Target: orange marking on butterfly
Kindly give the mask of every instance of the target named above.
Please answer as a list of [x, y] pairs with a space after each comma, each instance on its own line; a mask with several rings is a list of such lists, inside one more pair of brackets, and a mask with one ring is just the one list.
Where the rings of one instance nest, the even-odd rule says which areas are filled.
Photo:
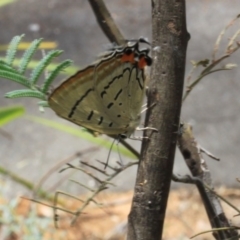
[[130, 53], [132, 54], [123, 54], [122, 58], [121, 59], [122, 62], [126, 62], [135, 63], [135, 60], [134, 53]]
[[140, 57], [138, 63], [138, 67], [139, 69], [143, 69], [144, 67], [148, 65], [146, 61], [146, 60], [145, 56], [141, 56], [143, 57]]

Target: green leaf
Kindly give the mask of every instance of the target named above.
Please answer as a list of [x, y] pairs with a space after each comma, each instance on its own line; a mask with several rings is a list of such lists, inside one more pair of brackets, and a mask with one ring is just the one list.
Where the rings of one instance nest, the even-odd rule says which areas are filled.
[[19, 73], [24, 74], [28, 64], [29, 64], [30, 61], [34, 53], [35, 53], [39, 46], [42, 41], [42, 39], [36, 39], [38, 40], [34, 40], [29, 47], [25, 52], [22, 57], [19, 64]]
[[[109, 140], [103, 139], [100, 137], [95, 137], [91, 134], [83, 129], [79, 128], [73, 127], [52, 121], [47, 119], [34, 116], [29, 116], [28, 114], [27, 119], [28, 119], [46, 126], [56, 129], [69, 134], [73, 136], [76, 136], [82, 139], [84, 139], [90, 142], [106, 148], [110, 150], [112, 143], [113, 140]], [[117, 152], [119, 152], [123, 155], [130, 158], [135, 159], [136, 159], [136, 156], [127, 149], [126, 148], [121, 146], [116, 147], [118, 146], [114, 143], [111, 150]]]
[[[80, 68], [77, 66], [74, 65], [70, 66], [60, 73], [63, 74], [67, 76], [75, 74]], [[33, 69], [38, 65], [39, 61], [35, 60], [30, 60], [32, 61], [28, 63], [27, 69]], [[50, 63], [45, 69], [45, 70], [50, 71], [54, 71], [54, 69], [59, 65], [56, 63]], [[13, 64], [11, 64], [15, 67], [19, 67], [19, 65], [21, 61], [21, 59], [17, 58], [15, 58]], [[4, 59], [0, 57], [0, 61]]]
[[37, 90], [26, 89], [22, 89], [20, 90], [16, 90], [9, 92], [5, 94], [5, 97], [10, 98], [29, 97], [38, 98], [44, 100], [45, 100], [46, 96], [46, 95]]
[[42, 59], [41, 60], [33, 70], [30, 77], [30, 82], [33, 84], [35, 84], [39, 78], [42, 73], [45, 69], [50, 63], [53, 59], [54, 58], [60, 55], [63, 51], [57, 50], [52, 50]]
[[25, 114], [25, 109], [21, 106], [13, 106], [15, 107], [10, 107], [0, 108], [0, 127], [20, 117]]
[[64, 61], [58, 65], [55, 70], [51, 72], [44, 82], [42, 89], [42, 92], [45, 93], [47, 92], [49, 87], [53, 81], [56, 77], [57, 75], [58, 77], [59, 73], [69, 66], [71, 65], [72, 61], [70, 60], [66, 60]]
[[18, 45], [23, 37], [25, 35], [20, 35], [22, 36], [15, 36], [11, 41], [8, 48], [6, 56], [5, 61], [7, 64], [12, 65], [14, 59], [16, 54]]
[[26, 87], [31, 87], [31, 86], [28, 80], [23, 76], [17, 73], [13, 72], [9, 70], [1, 70], [0, 68], [0, 77], [11, 80], [25, 86]]
[[18, 71], [11, 66], [5, 63], [4, 61], [0, 60], [0, 70], [2, 70], [12, 72], [16, 74], [19, 74]]

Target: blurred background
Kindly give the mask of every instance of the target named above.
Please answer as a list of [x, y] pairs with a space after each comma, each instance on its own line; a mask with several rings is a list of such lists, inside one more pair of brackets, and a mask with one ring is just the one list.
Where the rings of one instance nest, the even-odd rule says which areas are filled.
[[[87, 0], [47, 0], [43, 1], [33, 0], [15, 1], [0, 8], [0, 45], [8, 44], [15, 35], [25, 34], [23, 41], [30, 42], [37, 38], [42, 38], [46, 41], [57, 42], [58, 49], [65, 50], [58, 60], [70, 59], [74, 60], [74, 65], [80, 68], [94, 61], [97, 55], [106, 50], [109, 45], [108, 39], [104, 35], [98, 25]], [[182, 112], [182, 119], [192, 124], [196, 140], [206, 149], [221, 159], [220, 163], [206, 157], [212, 176], [215, 185], [239, 186], [235, 179], [239, 177], [240, 133], [240, 83], [239, 78], [240, 68], [238, 67], [230, 71], [217, 72], [205, 78], [191, 93], [183, 105]], [[0, 132], [0, 165], [36, 184], [46, 172], [60, 161], [78, 152], [84, 151], [95, 145], [86, 140], [35, 122], [23, 117], [3, 126]], [[188, 46], [186, 66], [186, 76], [192, 68], [191, 60], [197, 61], [211, 58], [215, 42], [222, 29], [234, 18], [239, 14], [240, 6], [239, 0], [223, 1], [205, 0], [201, 1], [195, 0], [187, 0], [187, 27], [191, 37]], [[151, 8], [150, 1], [140, 0], [104, 0], [118, 26], [127, 39], [136, 39], [141, 36], [146, 37], [151, 41]], [[22, 104], [26, 109], [26, 113], [58, 122], [70, 126], [78, 128], [71, 123], [58, 118], [51, 109], [46, 109], [45, 113], [39, 112], [36, 99], [25, 98], [14, 100], [4, 98], [4, 93], [20, 88], [16, 83], [0, 79], [0, 107], [12, 106]], [[132, 167], [118, 176], [115, 180], [117, 187], [113, 188], [114, 191], [133, 189], [135, 179], [136, 167]], [[79, 159], [93, 163], [97, 160], [106, 161], [109, 150], [99, 147], [99, 149], [84, 155]], [[189, 173], [182, 157], [177, 150], [174, 172], [180, 174]], [[228, 40], [239, 27], [237, 22], [226, 34], [222, 43], [219, 48], [218, 57], [224, 53]], [[57, 183], [64, 175], [55, 171], [42, 186], [46, 189]], [[7, 194], [11, 196], [24, 189], [7, 180]], [[62, 184], [61, 188], [70, 191], [75, 190], [75, 194], [82, 193], [82, 189], [78, 187], [66, 180]], [[74, 179], [93, 187], [93, 182], [77, 172], [74, 175]], [[224, 63], [240, 63], [240, 50]], [[114, 165], [119, 159], [119, 154], [112, 152], [109, 161]], [[138, 151], [141, 147], [139, 142], [128, 140]], [[125, 162], [129, 161], [125, 156], [121, 156]], [[5, 52], [1, 50], [0, 55], [4, 56]], [[175, 188], [183, 185], [174, 184]], [[58, 80], [64, 80], [64, 76]], [[59, 84], [54, 82], [55, 87]], [[76, 163], [80, 160], [76, 159]]]

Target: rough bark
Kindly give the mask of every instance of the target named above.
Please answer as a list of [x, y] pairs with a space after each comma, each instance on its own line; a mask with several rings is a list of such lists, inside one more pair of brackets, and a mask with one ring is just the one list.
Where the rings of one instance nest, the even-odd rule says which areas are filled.
[[161, 239], [172, 174], [180, 115], [184, 78], [186, 51], [189, 35], [186, 30], [185, 9], [185, 0], [152, 0], [153, 52], [152, 50], [153, 59], [149, 87], [148, 104], [149, 108], [147, 113], [145, 125], [151, 127], [158, 129], [158, 132], [145, 131], [145, 136], [149, 136], [149, 140], [143, 141], [140, 163], [139, 165], [131, 211], [129, 215], [128, 232], [127, 240], [148, 240]]
[[195, 139], [192, 131], [192, 127], [186, 123], [182, 123], [180, 133], [178, 136], [178, 146], [193, 177], [188, 176], [189, 180], [195, 183], [203, 202], [208, 218], [213, 229], [218, 229], [222, 228], [222, 231], [213, 231], [213, 237], [218, 240], [225, 239], [229, 239], [236, 240], [238, 237], [238, 233], [236, 229], [232, 228], [230, 223], [225, 215], [219, 198], [214, 192], [214, 187], [212, 182], [211, 173], [203, 156], [203, 152], [213, 159], [220, 160], [207, 151], [200, 146]]

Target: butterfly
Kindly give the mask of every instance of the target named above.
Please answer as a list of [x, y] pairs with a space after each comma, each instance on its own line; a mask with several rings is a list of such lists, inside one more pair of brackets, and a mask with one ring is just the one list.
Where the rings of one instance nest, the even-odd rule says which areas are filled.
[[152, 60], [149, 54], [149, 49], [139, 50], [139, 43], [142, 42], [148, 43], [144, 40], [140, 39], [133, 43], [129, 42], [126, 47], [119, 47], [111, 50], [109, 53], [102, 56], [100, 60], [86, 67], [67, 79], [51, 93], [48, 99], [49, 105], [56, 113], [59, 116], [94, 132], [110, 135], [123, 135], [129, 137], [139, 125], [141, 114], [141, 108], [144, 98], [146, 81], [144, 71], [145, 67], [151, 65]]

